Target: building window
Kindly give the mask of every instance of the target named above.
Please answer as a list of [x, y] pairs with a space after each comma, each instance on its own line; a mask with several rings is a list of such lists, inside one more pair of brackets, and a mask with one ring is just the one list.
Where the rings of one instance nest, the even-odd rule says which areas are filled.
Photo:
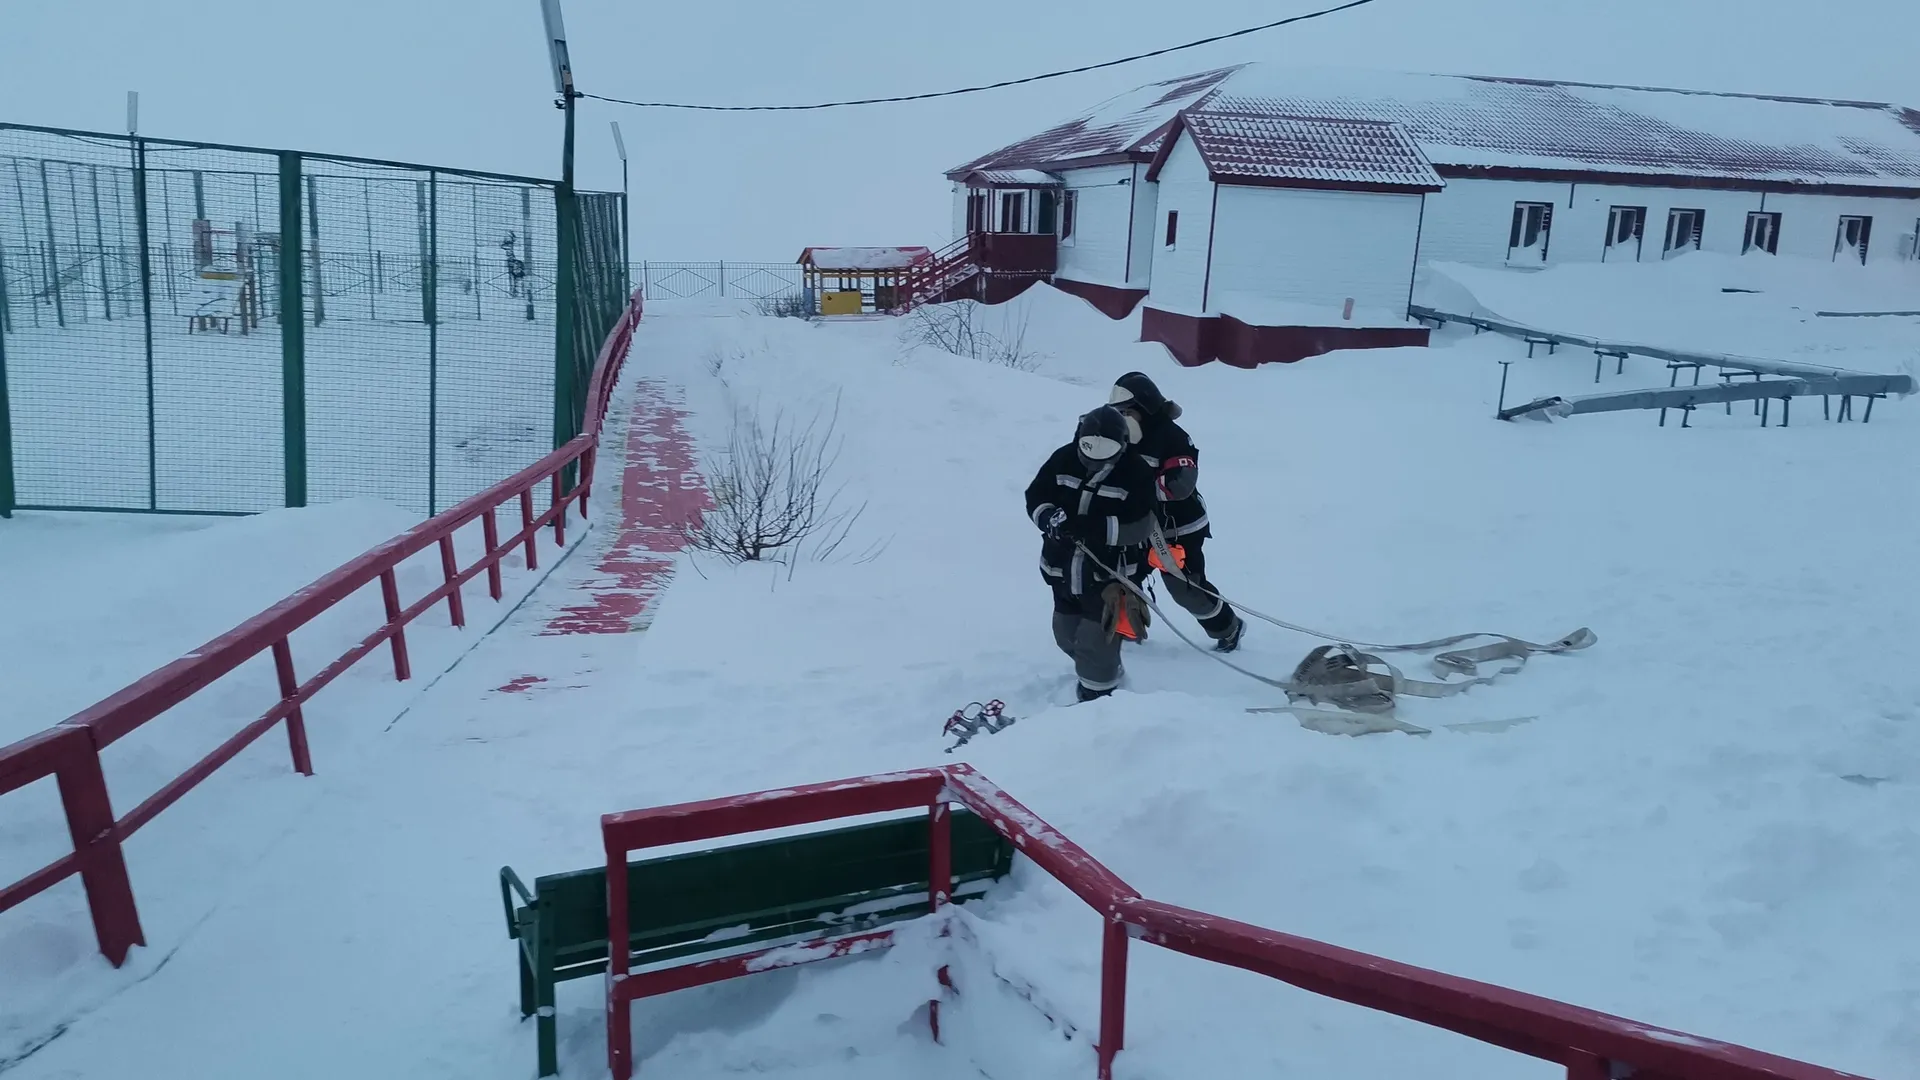
[[1507, 259], [1511, 262], [1544, 262], [1546, 257], [1552, 212], [1551, 203], [1517, 202], [1514, 206]]
[[1700, 249], [1704, 220], [1704, 209], [1670, 209], [1665, 241], [1664, 256], [1669, 257]]
[[1001, 212], [1000, 233], [1022, 233], [1026, 231], [1025, 214], [1025, 192], [1004, 192], [1001, 197]]
[[1168, 248], [1174, 248], [1176, 244], [1178, 227], [1178, 210], [1171, 210], [1167, 212], [1165, 229], [1164, 246]]
[[968, 194], [966, 208], [966, 231], [970, 233], [987, 231], [988, 197], [985, 192], [973, 191]]
[[1037, 219], [1034, 230], [1037, 234], [1048, 235], [1055, 235], [1057, 228], [1058, 193], [1050, 189], [1042, 189], [1037, 196]]
[[1638, 260], [1640, 256], [1646, 215], [1646, 207], [1624, 206], [1610, 207], [1608, 230], [1602, 258], [1603, 262], [1610, 258]]
[[1745, 237], [1743, 243], [1743, 255], [1757, 250], [1770, 254], [1777, 254], [1778, 235], [1781, 215], [1777, 212], [1750, 212], [1747, 217]]
[[1075, 220], [1077, 205], [1077, 191], [1069, 189], [1062, 193], [1060, 209], [1060, 223], [1059, 236], [1062, 241], [1070, 240], [1074, 236]]
[[1843, 257], [1865, 264], [1869, 245], [1872, 219], [1867, 216], [1840, 216], [1836, 239], [1834, 258], [1837, 262]]

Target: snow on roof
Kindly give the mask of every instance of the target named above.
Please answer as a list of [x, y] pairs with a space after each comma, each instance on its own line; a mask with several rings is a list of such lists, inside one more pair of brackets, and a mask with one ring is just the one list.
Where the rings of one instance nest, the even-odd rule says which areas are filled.
[[1058, 167], [1065, 161], [1106, 157], [1143, 159], [1159, 148], [1166, 124], [1185, 108], [1259, 115], [1383, 121], [1401, 124], [1430, 161], [1443, 168], [1509, 168], [1559, 172], [1675, 176], [1732, 181], [1920, 188], [1920, 113], [1885, 104], [1484, 77], [1311, 69], [1275, 64], [1251, 64], [1143, 88], [1105, 103], [1090, 114], [988, 155], [968, 168]]
[[808, 263], [820, 270], [863, 270], [904, 269], [931, 257], [931, 250], [923, 246], [901, 247], [810, 247], [803, 250], [797, 262]]
[[1051, 187], [1061, 186], [1063, 182], [1059, 176], [1037, 169], [1007, 169], [1003, 170], [977, 170], [966, 175], [965, 181], [971, 184], [984, 185]]
[[1236, 70], [1225, 68], [1147, 85], [1109, 99], [1080, 116], [949, 171], [947, 177], [956, 181], [976, 170], [1050, 167], [1063, 162], [1124, 156], [1167, 125], [1179, 111], [1195, 103]]
[[[1445, 184], [1401, 125], [1374, 121], [1240, 114], [1201, 109], [1182, 113], [1172, 131], [1184, 131], [1194, 142], [1214, 179], [1255, 183], [1301, 183], [1439, 191]], [[1155, 158], [1156, 170], [1164, 155]]]

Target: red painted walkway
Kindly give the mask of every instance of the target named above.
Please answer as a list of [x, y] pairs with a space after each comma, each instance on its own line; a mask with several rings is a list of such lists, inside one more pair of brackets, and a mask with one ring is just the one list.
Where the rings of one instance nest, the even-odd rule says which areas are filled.
[[625, 458], [619, 484], [617, 533], [600, 558], [592, 575], [574, 587], [586, 597], [560, 610], [542, 631], [542, 635], [621, 634], [643, 629], [650, 623], [655, 599], [671, 579], [675, 554], [685, 546], [680, 526], [710, 504], [704, 481], [696, 470], [695, 447], [684, 426], [683, 398], [678, 391], [656, 381], [639, 379], [625, 440]]

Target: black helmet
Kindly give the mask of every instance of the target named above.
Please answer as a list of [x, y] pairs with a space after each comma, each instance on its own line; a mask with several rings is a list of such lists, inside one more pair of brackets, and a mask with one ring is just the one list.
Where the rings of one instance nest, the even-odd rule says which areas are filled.
[[1126, 419], [1118, 409], [1108, 405], [1099, 407], [1079, 417], [1076, 433], [1075, 446], [1081, 462], [1090, 469], [1096, 469], [1114, 461], [1130, 444], [1130, 434]]
[[1146, 374], [1136, 371], [1127, 373], [1116, 380], [1110, 393], [1109, 405], [1137, 408], [1144, 416], [1155, 416], [1165, 409], [1167, 402], [1165, 396]]

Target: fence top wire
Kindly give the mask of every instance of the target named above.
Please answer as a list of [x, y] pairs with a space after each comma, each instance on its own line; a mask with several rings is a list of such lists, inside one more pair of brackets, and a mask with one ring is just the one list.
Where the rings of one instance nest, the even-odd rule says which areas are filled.
[[89, 131], [0, 121], [0, 132], [16, 131], [54, 136], [88, 142], [107, 147], [124, 149], [140, 143], [149, 153], [163, 153], [170, 149], [214, 151], [273, 156], [290, 153], [308, 161], [423, 172], [551, 188], [557, 188], [560, 182], [554, 179], [353, 156], [187, 140], [154, 138], [149, 136]]

